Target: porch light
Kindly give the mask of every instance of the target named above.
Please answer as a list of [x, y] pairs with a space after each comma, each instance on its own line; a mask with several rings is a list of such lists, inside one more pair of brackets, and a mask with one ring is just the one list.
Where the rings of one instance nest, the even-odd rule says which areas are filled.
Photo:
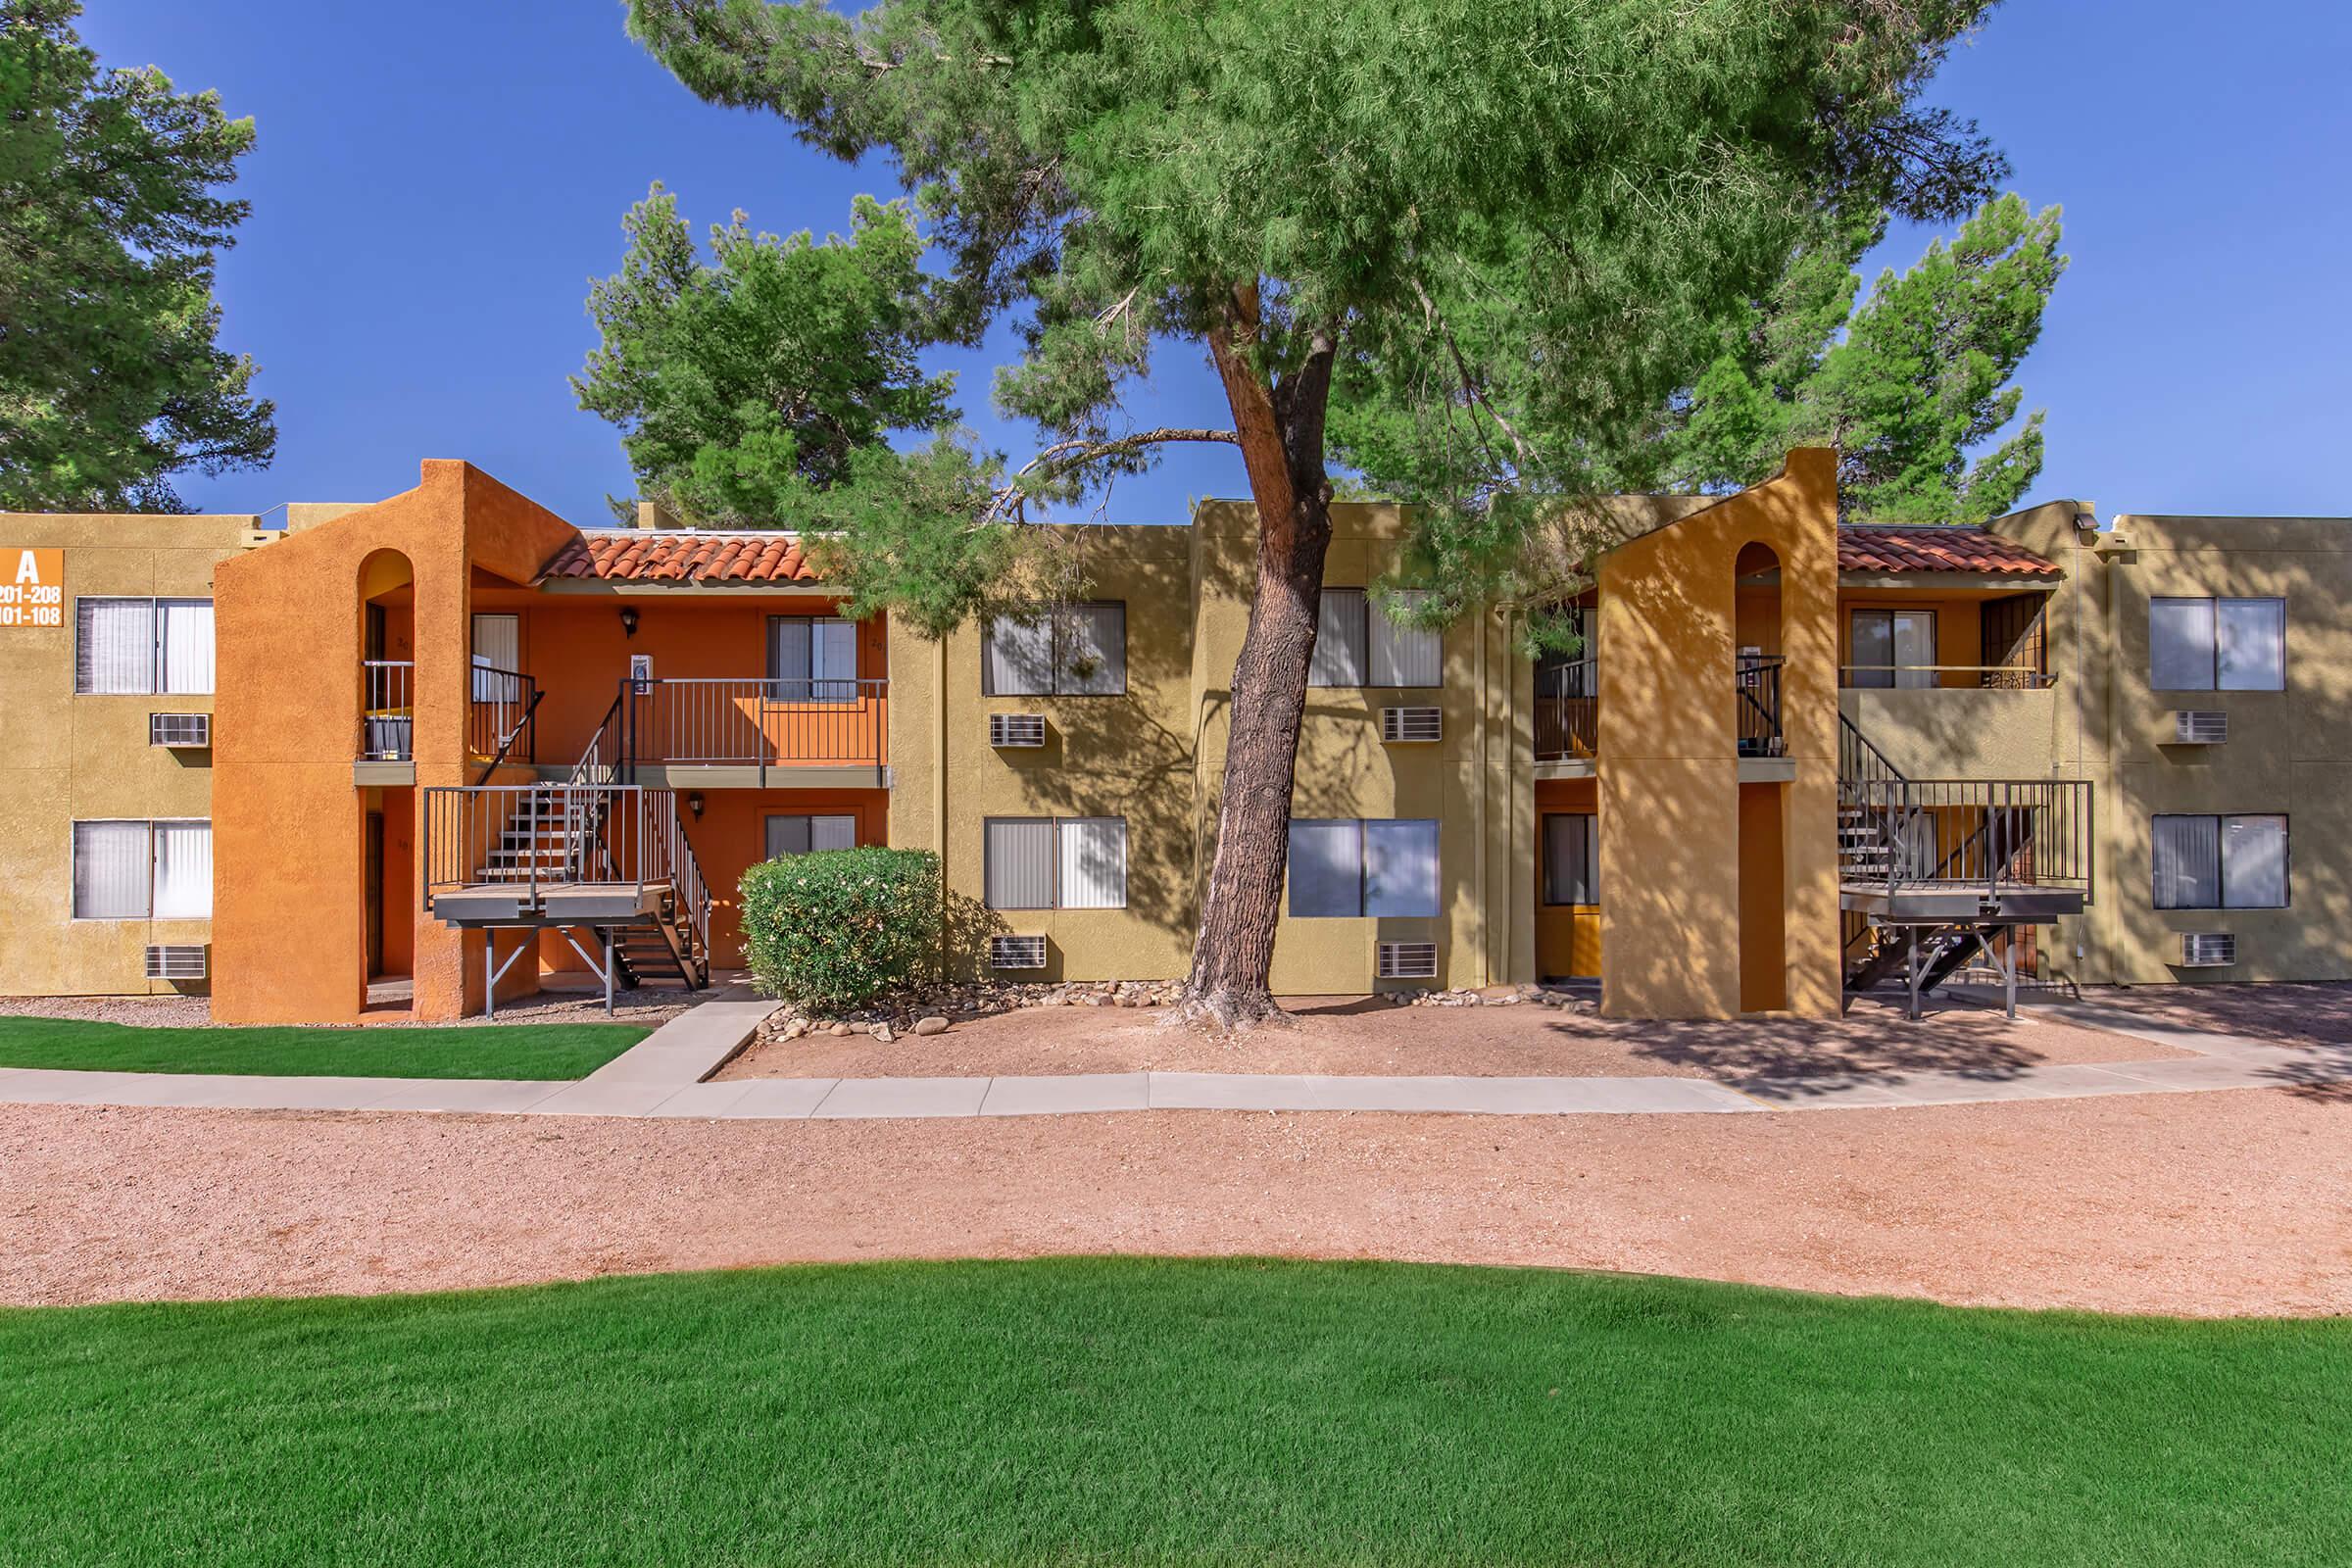
[[633, 638], [638, 628], [640, 615], [636, 607], [623, 605], [619, 610], [618, 613], [626, 637]]
[[693, 791], [687, 795], [687, 805], [692, 817], [699, 821], [705, 811], [705, 796], [699, 791]]

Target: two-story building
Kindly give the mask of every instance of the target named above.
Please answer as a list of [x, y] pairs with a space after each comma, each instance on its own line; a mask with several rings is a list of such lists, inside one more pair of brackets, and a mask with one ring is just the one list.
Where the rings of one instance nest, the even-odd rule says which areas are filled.
[[[427, 462], [417, 488], [369, 506], [294, 509], [280, 531], [249, 518], [0, 517], [0, 549], [47, 612], [0, 625], [0, 675], [16, 748], [0, 858], [21, 896], [0, 949], [0, 993], [209, 989], [223, 1021], [348, 1021], [375, 991], [428, 1019], [467, 1013], [565, 970], [629, 983], [694, 983], [740, 960], [734, 888], [746, 866], [775, 856], [865, 843], [934, 849], [958, 911], [955, 963], [1008, 978], [1169, 978], [1183, 973], [1216, 817], [1232, 669], [1248, 620], [1253, 518], [1247, 503], [1205, 502], [1186, 526], [1075, 527], [1063, 540], [1082, 591], [934, 642], [885, 618], [853, 623], [789, 533], [573, 527], [466, 464]], [[1579, 652], [1531, 662], [1512, 614], [1490, 606], [1438, 632], [1391, 622], [1377, 587], [1402, 564], [1396, 508], [1338, 506], [1300, 749], [1275, 988], [1292, 994], [1592, 978], [1617, 1015], [1831, 1014], [1851, 988], [1898, 979], [1925, 989], [1965, 966], [2079, 983], [2350, 976], [2352, 699], [2335, 643], [2352, 633], [2346, 524], [2327, 519], [2093, 518], [2087, 505], [2054, 502], [1977, 528], [1838, 526], [1831, 454], [1799, 451], [1779, 477], [1734, 497], [1623, 498], [1578, 616]]]

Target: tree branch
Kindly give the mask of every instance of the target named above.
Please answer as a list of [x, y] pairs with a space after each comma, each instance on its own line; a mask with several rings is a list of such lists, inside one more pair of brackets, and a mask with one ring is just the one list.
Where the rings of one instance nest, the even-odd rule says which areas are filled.
[[998, 488], [978, 521], [983, 524], [994, 522], [1008, 514], [1026, 493], [1020, 481], [1034, 473], [1054, 476], [1085, 464], [1161, 444], [1192, 443], [1240, 444], [1235, 431], [1203, 427], [1159, 427], [1106, 440], [1093, 441], [1081, 438], [1063, 441], [1045, 447], [1015, 473], [1011, 482]]
[[1511, 443], [1521, 470], [1534, 466], [1531, 448], [1513, 425], [1493, 404], [1477, 381], [1444, 317], [1421, 283], [1416, 278], [1412, 286], [1428, 318], [1442, 337], [1455, 366], [1465, 396], [1491, 417]]

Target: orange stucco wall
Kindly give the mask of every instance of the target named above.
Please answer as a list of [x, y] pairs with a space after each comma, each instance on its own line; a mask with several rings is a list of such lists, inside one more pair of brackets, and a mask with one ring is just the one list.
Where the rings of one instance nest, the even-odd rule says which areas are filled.
[[[470, 611], [475, 571], [514, 583], [527, 582], [576, 530], [464, 462], [426, 461], [417, 487], [221, 564], [215, 579], [217, 665], [214, 828], [217, 864], [239, 868], [217, 881], [215, 1016], [225, 1022], [335, 1021], [357, 1018], [366, 996], [364, 796], [351, 771], [362, 703], [364, 569], [369, 557], [390, 549], [405, 557], [414, 579], [409, 605], [416, 659], [413, 695], [416, 799], [427, 786], [470, 783], [465, 753]], [[452, 932], [418, 913], [412, 930], [416, 1017], [453, 1018], [480, 1004], [482, 937]], [[347, 680], [318, 679], [320, 668], [350, 671]]]
[[1784, 787], [1776, 783], [1742, 783], [1739, 792], [1739, 880], [1741, 1011], [1779, 1010], [1787, 1005], [1787, 923], [1785, 906]]
[[[1782, 719], [1794, 780], [1786, 785], [1784, 867], [1787, 1005], [1804, 1015], [1834, 1016], [1840, 1003], [1835, 822], [1837, 748], [1837, 595], [1835, 459], [1830, 451], [1797, 450], [1775, 479], [1636, 538], [1605, 555], [1599, 564], [1599, 794], [1604, 1007], [1619, 1016], [1725, 1017], [1741, 1010], [1739, 760], [1737, 756], [1734, 659], [1741, 638], [1735, 565], [1749, 545], [1768, 547], [1779, 565], [1779, 650], [1787, 660]], [[1751, 607], [1751, 627], [1766, 623]]]

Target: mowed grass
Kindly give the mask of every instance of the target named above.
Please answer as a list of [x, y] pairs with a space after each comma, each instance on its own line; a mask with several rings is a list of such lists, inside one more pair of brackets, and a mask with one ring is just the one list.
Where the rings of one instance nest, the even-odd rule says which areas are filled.
[[2352, 1326], [2342, 1322], [2196, 1323], [1952, 1309], [1649, 1279], [1422, 1266], [1095, 1259], [847, 1266], [632, 1279], [454, 1296], [0, 1312], [0, 1557], [9, 1561], [400, 1564], [906, 1563], [2289, 1564], [2352, 1559]]
[[451, 1027], [143, 1027], [76, 1020], [0, 1016], [0, 1067], [56, 1068], [162, 1073], [566, 1080], [586, 1075], [646, 1037], [643, 1027], [612, 1024], [538, 1024]]

